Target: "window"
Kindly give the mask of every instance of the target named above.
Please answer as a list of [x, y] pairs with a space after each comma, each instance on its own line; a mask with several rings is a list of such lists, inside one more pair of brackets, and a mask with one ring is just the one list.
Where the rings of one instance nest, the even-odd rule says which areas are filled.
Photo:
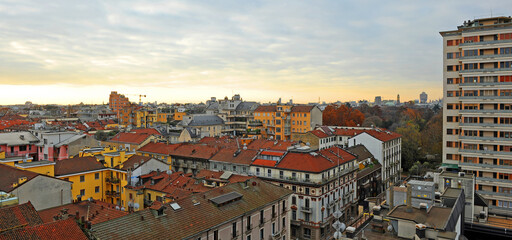
[[99, 173], [95, 173], [95, 178], [96, 180], [99, 179]]
[[282, 219], [282, 228], [285, 229], [286, 225], [286, 219], [284, 216]]
[[292, 196], [292, 205], [296, 205], [296, 196]]
[[263, 224], [264, 222], [264, 210], [261, 210], [260, 213], [260, 224]]
[[27, 146], [19, 146], [19, 151], [26, 151], [27, 150]]
[[248, 230], [252, 228], [251, 217], [252, 216], [248, 216], [247, 219], [247, 228]]
[[246, 240], [251, 240], [251, 235], [247, 235]]
[[218, 240], [219, 238], [218, 234], [218, 230], [215, 230], [214, 233], [214, 240]]
[[264, 228], [261, 228], [260, 231], [260, 240], [264, 240]]
[[85, 189], [81, 189], [80, 191], [80, 195], [83, 196], [85, 196]]
[[85, 176], [81, 175], [83, 176], [80, 176], [80, 182], [84, 182], [85, 180]]
[[297, 214], [296, 210], [292, 210], [292, 220], [297, 220]]
[[234, 238], [238, 235], [237, 232], [237, 225], [236, 221], [232, 223], [232, 237]]
[[276, 232], [276, 228], [275, 223], [276, 222], [272, 223], [272, 233], [275, 234]]
[[304, 228], [303, 234], [305, 238], [310, 238], [311, 236], [311, 229], [307, 228]]
[[283, 171], [279, 171], [279, 176], [282, 180], [284, 177], [284, 172]]
[[271, 169], [268, 169], [267, 172], [267, 177], [271, 177], [272, 176]]
[[95, 188], [95, 193], [99, 193], [100, 192], [100, 188], [101, 187], [97, 186]]

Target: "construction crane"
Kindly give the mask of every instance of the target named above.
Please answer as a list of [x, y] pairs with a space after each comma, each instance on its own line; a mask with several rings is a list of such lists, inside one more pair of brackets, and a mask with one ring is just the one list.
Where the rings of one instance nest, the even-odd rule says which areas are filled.
[[138, 96], [139, 98], [139, 104], [141, 105], [142, 104], [142, 100], [141, 100], [143, 96], [145, 99], [146, 95], [144, 94], [126, 94], [124, 95], [134, 96]]

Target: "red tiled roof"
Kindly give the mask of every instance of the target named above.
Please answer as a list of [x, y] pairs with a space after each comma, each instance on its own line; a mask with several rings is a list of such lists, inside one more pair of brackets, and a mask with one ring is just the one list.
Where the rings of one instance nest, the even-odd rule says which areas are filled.
[[87, 220], [91, 222], [92, 225], [127, 215], [128, 213], [120, 210], [116, 210], [116, 205], [104, 202], [97, 200], [92, 201], [83, 201], [76, 203], [72, 203], [43, 210], [39, 211], [39, 215], [44, 223], [53, 222], [62, 219], [62, 210], [67, 208], [67, 212], [71, 218], [76, 216], [77, 211], [80, 217], [85, 215]]
[[138, 145], [142, 144], [145, 140], [151, 136], [153, 136], [151, 134], [139, 133], [134, 133], [120, 132], [111, 139], [110, 138], [109, 142], [118, 142], [134, 144]]
[[259, 166], [263, 166], [274, 167], [276, 165], [277, 161], [261, 159], [257, 159], [253, 161], [252, 165]]
[[284, 152], [282, 152], [268, 151], [263, 151], [259, 154], [263, 155], [278, 156], [282, 156], [286, 153]]
[[306, 105], [296, 105], [291, 108], [291, 112], [309, 112], [316, 106]]
[[[225, 173], [222, 171], [217, 171], [207, 170], [205, 169], [200, 171], [196, 174], [195, 178], [200, 179], [204, 178], [205, 179], [216, 179], [220, 180], [220, 177]], [[233, 174], [226, 180], [230, 183], [243, 182], [249, 179], [256, 178], [253, 176], [247, 176], [241, 175]]]
[[[229, 136], [224, 136], [222, 137], [203, 137], [200, 141], [199, 139], [199, 143], [203, 143], [209, 145], [209, 146], [213, 146], [225, 148], [238, 148], [238, 146], [242, 147], [242, 145], [239, 138], [233, 138]], [[238, 145], [237, 143], [238, 140]]]
[[378, 130], [365, 130], [366, 133], [381, 141], [385, 142], [398, 138], [402, 137], [401, 136], [400, 134], [389, 131], [385, 129], [380, 129]]
[[259, 150], [262, 149], [272, 150], [279, 151], [285, 151], [290, 147], [296, 143], [292, 141], [272, 140], [260, 139], [256, 139], [251, 142], [247, 147], [249, 149]]
[[23, 204], [1, 208], [0, 209], [0, 232], [2, 232], [13, 229], [28, 226], [32, 226], [44, 223], [38, 214], [38, 213], [30, 202], [28, 202]]
[[70, 239], [77, 240], [86, 240], [88, 239], [84, 233], [80, 228], [74, 219], [68, 219], [60, 221], [43, 224], [35, 226], [30, 226], [0, 233], [0, 240], [16, 240], [20, 239], [33, 240], [66, 240]]
[[319, 138], [324, 138], [329, 137], [329, 135], [322, 131], [317, 129], [317, 130], [310, 131], [310, 133], [311, 133]]
[[55, 168], [54, 167], [55, 176], [59, 176], [77, 173], [89, 171], [99, 170], [105, 168], [102, 163], [98, 162], [95, 157], [77, 157], [56, 161]]
[[141, 134], [146, 134], [157, 135], [161, 135], [161, 133], [157, 130], [153, 128], [140, 128], [142, 129], [137, 129], [131, 130], [131, 132]]
[[124, 166], [120, 169], [126, 170], [130, 169], [134, 169], [135, 164], [137, 164], [140, 166], [141, 164], [146, 162], [152, 158], [148, 156], [133, 155], [121, 164]]
[[276, 112], [276, 108], [277, 109], [275, 105], [261, 105], [257, 107], [254, 111], [255, 112]]
[[[301, 153], [291, 152], [286, 155], [279, 163], [276, 167], [286, 169], [318, 173], [332, 168], [338, 166], [338, 159], [340, 164], [356, 159], [355, 156], [338, 147], [332, 147], [321, 151], [317, 151], [315, 155], [308, 153]], [[341, 158], [337, 156], [341, 156]]]
[[334, 132], [335, 135], [340, 136], [354, 136], [363, 132], [365, 131], [361, 129], [348, 129], [336, 128]]
[[235, 157], [235, 153], [239, 150], [235, 148], [222, 148], [211, 159], [213, 161], [225, 162], [249, 165], [254, 157], [257, 155], [257, 151], [255, 150], [248, 149], [244, 150], [242, 149]]
[[159, 143], [155, 143], [151, 142], [136, 150], [139, 152], [155, 153], [164, 155], [168, 155], [178, 147], [182, 144], [173, 144]]
[[6, 192], [11, 192], [16, 187], [13, 187], [13, 183], [18, 183], [20, 178], [26, 177], [28, 179], [25, 181], [29, 181], [39, 175], [39, 174], [29, 171], [22, 170], [15, 167], [9, 166], [4, 164], [0, 164], [0, 190]]

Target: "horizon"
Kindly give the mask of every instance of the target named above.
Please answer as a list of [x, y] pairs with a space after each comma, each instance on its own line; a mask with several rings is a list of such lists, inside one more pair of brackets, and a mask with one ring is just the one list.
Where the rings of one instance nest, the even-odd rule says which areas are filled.
[[316, 3], [286, 1], [282, 2], [264, 1], [247, 3], [243, 2], [174, 2], [112, 1], [104, 3], [82, 2], [78, 4], [67, 1], [52, 5], [31, 1], [0, 2], [0, 28], [5, 40], [0, 45], [0, 87], [4, 92], [0, 105], [20, 104], [29, 101], [40, 104], [100, 104], [108, 101], [108, 95], [114, 90], [124, 94], [146, 94], [145, 102], [168, 102], [195, 103], [204, 102], [212, 96], [220, 98], [238, 93], [245, 99], [260, 102], [275, 102], [280, 98], [301, 103], [347, 101], [355, 99], [373, 101], [376, 95], [386, 99], [395, 99], [399, 93], [402, 102], [418, 99], [421, 92], [426, 92], [431, 100], [442, 98], [442, 39], [438, 32], [454, 29], [465, 20], [489, 15], [493, 9], [512, 7], [512, 3], [473, 1], [465, 6], [452, 2], [434, 5], [429, 2], [407, 3], [398, 2], [386, 3], [374, 0], [356, 3], [331, 1]]

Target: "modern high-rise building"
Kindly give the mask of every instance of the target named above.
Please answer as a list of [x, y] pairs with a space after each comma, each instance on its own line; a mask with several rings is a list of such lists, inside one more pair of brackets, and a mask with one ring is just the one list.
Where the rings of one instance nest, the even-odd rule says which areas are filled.
[[455, 30], [439, 32], [443, 38], [443, 95], [443, 164], [450, 167], [460, 167], [462, 171], [473, 173], [476, 177], [476, 191], [489, 200], [490, 211], [512, 211], [512, 17], [493, 17], [466, 21]]
[[427, 103], [428, 99], [428, 94], [427, 94], [424, 92], [423, 91], [420, 95], [420, 103], [423, 104]]

